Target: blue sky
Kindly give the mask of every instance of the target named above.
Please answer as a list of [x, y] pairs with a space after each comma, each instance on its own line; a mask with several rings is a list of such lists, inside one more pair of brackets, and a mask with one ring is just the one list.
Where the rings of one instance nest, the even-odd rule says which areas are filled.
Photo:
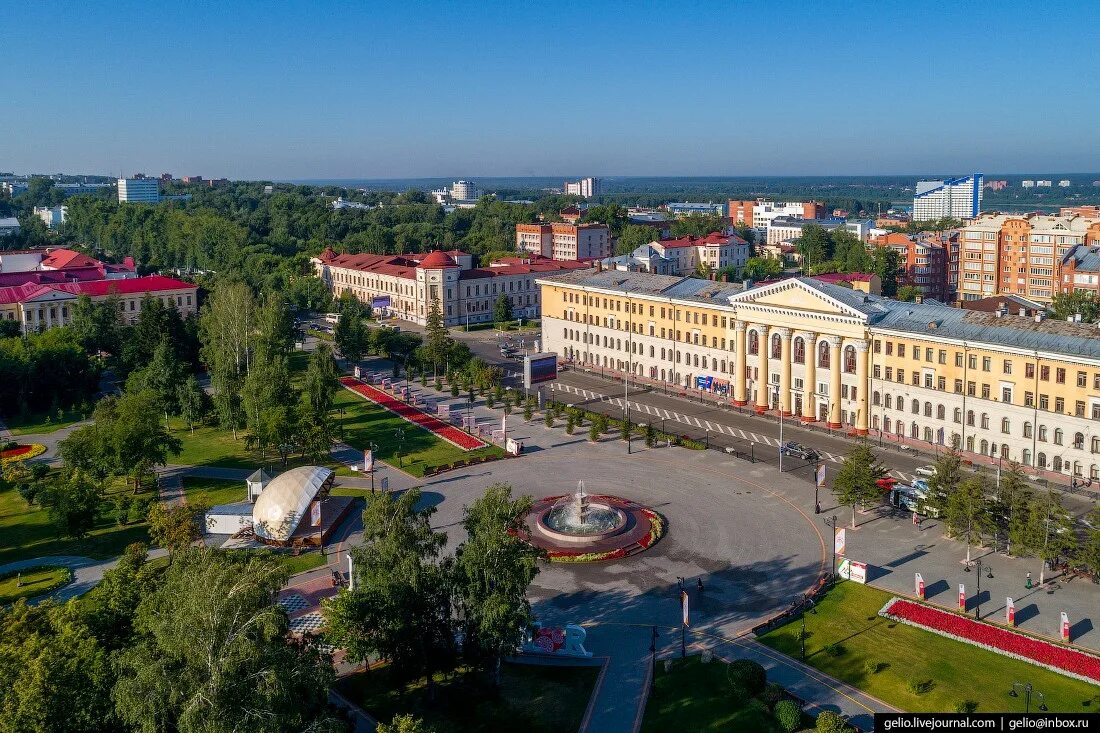
[[238, 178], [340, 178], [520, 175], [745, 175], [1100, 171], [1100, 76], [1096, 72], [1094, 9], [1088, 2], [830, 3], [763, 2], [589, 3], [251, 2], [19, 2], [6, 5], [0, 24], [6, 71], [1, 77], [0, 170], [175, 173]]

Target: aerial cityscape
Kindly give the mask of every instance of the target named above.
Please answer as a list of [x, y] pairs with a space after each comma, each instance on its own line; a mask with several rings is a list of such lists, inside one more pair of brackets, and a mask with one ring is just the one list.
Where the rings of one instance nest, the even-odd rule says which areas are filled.
[[267, 5], [231, 0], [223, 4], [24, 4], [4, 10], [8, 58], [34, 64], [35, 73], [5, 87], [9, 123], [0, 135], [0, 733], [453, 733], [862, 732], [916, 729], [1100, 729], [1100, 139], [1092, 7], [1073, 3], [968, 5], [766, 3], [542, 6], [298, 3]]

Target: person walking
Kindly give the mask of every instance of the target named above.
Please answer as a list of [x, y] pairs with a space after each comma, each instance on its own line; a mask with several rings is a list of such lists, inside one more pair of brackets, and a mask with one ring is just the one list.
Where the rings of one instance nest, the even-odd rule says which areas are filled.
[[1025, 586], [1027, 589], [1031, 589], [1033, 587], [1031, 574], [1029, 571], [1026, 575], [1026, 582]]

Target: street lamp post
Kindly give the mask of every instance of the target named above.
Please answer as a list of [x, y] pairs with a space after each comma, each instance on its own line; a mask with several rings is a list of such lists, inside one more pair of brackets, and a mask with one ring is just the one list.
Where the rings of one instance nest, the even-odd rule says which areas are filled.
[[369, 445], [372, 452], [372, 464], [370, 472], [371, 482], [371, 493], [375, 494], [375, 468], [374, 463], [378, 458], [377, 452], [378, 448], [376, 443], [372, 442]]
[[[983, 562], [981, 558], [977, 558], [975, 562], [976, 566], [977, 590], [975, 609], [975, 618], [980, 618], [980, 606], [981, 590], [980, 586], [982, 575]], [[991, 567], [987, 564], [983, 564], [987, 572], [986, 578], [993, 579]], [[972, 572], [969, 562], [964, 568], [964, 572]]]
[[775, 385], [774, 393], [776, 402], [777, 411], [779, 418], [779, 452], [778, 467], [779, 473], [783, 473], [784, 437], [784, 419], [780, 401], [780, 385]]
[[1010, 697], [1019, 697], [1017, 690], [1023, 690], [1025, 699], [1025, 714], [1030, 713], [1030, 702], [1033, 694], [1039, 697], [1040, 701], [1039, 710], [1043, 711], [1047, 711], [1048, 709], [1045, 703], [1045, 695], [1041, 692], [1034, 689], [1033, 685], [1029, 682], [1025, 683], [1017, 682], [1013, 682], [1012, 688], [1008, 693]]
[[812, 612], [816, 613], [815, 605], [813, 600], [808, 593], [803, 600], [801, 607], [801, 660], [805, 662], [806, 656], [806, 645], [805, 608], [807, 603], [810, 604]]
[[396, 429], [394, 434], [398, 444], [398, 448], [399, 468], [403, 466], [403, 444], [405, 437], [405, 431], [401, 428]]

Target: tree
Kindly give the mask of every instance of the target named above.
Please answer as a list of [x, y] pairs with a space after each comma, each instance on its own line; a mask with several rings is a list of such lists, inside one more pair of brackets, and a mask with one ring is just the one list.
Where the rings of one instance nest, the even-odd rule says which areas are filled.
[[209, 371], [215, 410], [222, 426], [231, 429], [235, 435], [243, 417], [241, 406], [241, 392], [248, 370], [255, 325], [255, 301], [250, 287], [240, 282], [228, 282], [215, 288], [203, 307], [200, 322], [201, 356]]
[[889, 297], [894, 296], [898, 290], [899, 278], [904, 266], [899, 253], [894, 249], [887, 247], [875, 247], [873, 255], [873, 272], [879, 276], [883, 295]]
[[438, 300], [432, 300], [426, 320], [425, 331], [425, 338], [423, 349], [426, 357], [433, 365], [433, 374], [438, 375], [440, 362], [445, 360], [449, 353], [451, 340], [445, 327], [440, 304]]
[[134, 632], [134, 616], [139, 603], [154, 590], [162, 570], [161, 566], [149, 564], [146, 544], [138, 542], [127, 546], [115, 566], [106, 572], [102, 580], [87, 594], [82, 597], [79, 605], [82, 619], [87, 623], [95, 636], [107, 650], [114, 651], [131, 645]]
[[528, 587], [539, 570], [537, 563], [543, 552], [526, 541], [528, 531], [524, 518], [531, 507], [531, 497], [513, 498], [511, 485], [498, 483], [488, 487], [484, 495], [466, 508], [463, 523], [468, 538], [455, 551], [456, 590], [463, 613], [464, 639], [463, 650], [469, 662], [489, 670], [494, 684], [499, 684], [500, 659], [518, 651], [525, 630], [533, 620], [527, 594]]
[[1055, 293], [1051, 304], [1052, 316], [1060, 321], [1080, 314], [1082, 322], [1093, 323], [1100, 319], [1100, 303], [1095, 294], [1085, 291], [1074, 291], [1063, 293]]
[[825, 710], [819, 713], [815, 725], [815, 731], [818, 733], [846, 733], [851, 730], [844, 720], [839, 714], [832, 711]]
[[194, 424], [196, 420], [202, 419], [208, 408], [208, 399], [194, 375], [188, 375], [178, 386], [176, 397], [178, 411], [187, 422], [191, 433], [194, 434]]
[[179, 407], [179, 393], [185, 378], [185, 372], [167, 338], [163, 336], [153, 351], [152, 359], [145, 367], [133, 372], [127, 382], [127, 390], [139, 391], [147, 388], [152, 392], [164, 417], [167, 430], [169, 413], [176, 413]]
[[151, 506], [148, 516], [150, 538], [155, 545], [166, 548], [172, 556], [202, 538], [204, 517], [207, 507], [201, 504], [186, 504], [180, 503], [170, 506], [157, 502]]
[[21, 600], [10, 608], [0, 610], [0, 730], [4, 733], [28, 733], [32, 731], [64, 731], [74, 733], [95, 733], [99, 731], [120, 729], [119, 722], [114, 716], [110, 699], [113, 676], [109, 653], [97, 640], [81, 616], [81, 607], [76, 604], [60, 605], [48, 601], [31, 607]]
[[1077, 556], [1077, 562], [1089, 572], [1095, 579], [1100, 578], [1100, 508], [1094, 508], [1088, 515], [1089, 526], [1085, 533], [1085, 539]]
[[507, 294], [501, 293], [496, 300], [494, 306], [494, 321], [499, 324], [505, 323], [513, 320], [513, 316], [511, 300]]
[[403, 715], [397, 714], [392, 719], [390, 723], [378, 723], [376, 729], [376, 733], [432, 733], [432, 729], [425, 724], [422, 720], [409, 715]]
[[670, 230], [673, 237], [695, 236], [702, 237], [723, 230], [726, 225], [725, 217], [716, 213], [710, 214], [696, 213], [682, 216], [672, 221], [670, 225]]
[[976, 537], [990, 525], [986, 496], [989, 492], [988, 478], [983, 474], [979, 473], [966, 478], [948, 495], [944, 517], [945, 523], [950, 534], [965, 541], [967, 548], [966, 563], [970, 563], [970, 548]]
[[339, 387], [336, 367], [331, 347], [322, 341], [310, 356], [304, 379], [304, 390], [309, 413], [314, 420], [320, 422], [327, 418], [334, 402], [334, 397]]
[[953, 446], [939, 454], [934, 464], [935, 472], [928, 480], [928, 488], [927, 505], [942, 515], [947, 511], [947, 506], [951, 496], [956, 492], [963, 479], [960, 454]]
[[94, 526], [102, 499], [102, 493], [98, 484], [88, 475], [78, 470], [73, 470], [62, 480], [49, 482], [40, 499], [51, 520], [61, 533], [76, 539], [83, 539]]
[[820, 264], [832, 258], [832, 243], [829, 233], [819, 225], [812, 224], [803, 227], [801, 235], [796, 242], [797, 250], [802, 257], [803, 271], [809, 273], [814, 265]]
[[1046, 569], [1053, 566], [1059, 558], [1070, 556], [1075, 551], [1077, 542], [1072, 514], [1062, 504], [1061, 494], [1049, 489], [1045, 492], [1038, 495], [1032, 503], [1031, 528], [1032, 539], [1030, 543], [1043, 562], [1040, 572], [1040, 585], [1044, 583]]
[[911, 285], [905, 285], [898, 288], [896, 292], [896, 298], [898, 301], [909, 302], [914, 302], [917, 297], [921, 295], [923, 291], [919, 286]]
[[1011, 552], [1011, 532], [1014, 514], [1016, 509], [1019, 495], [1027, 490], [1027, 484], [1020, 465], [1013, 460], [1001, 473], [993, 499], [989, 503], [989, 520], [996, 540], [1004, 538], [1006, 545], [1006, 552]]
[[744, 277], [756, 281], [765, 280], [779, 275], [783, 271], [782, 263], [777, 259], [772, 258], [750, 257], [746, 261], [743, 273]]
[[82, 347], [87, 351], [92, 353], [100, 351], [112, 354], [119, 354], [122, 329], [120, 315], [119, 300], [118, 296], [110, 296], [100, 301], [93, 302], [87, 294], [81, 294], [72, 308], [72, 319], [70, 325]]
[[313, 644], [293, 644], [287, 638], [287, 614], [273, 602], [288, 574], [271, 556], [233, 556], [217, 550], [193, 549], [179, 554], [156, 589], [141, 601], [136, 612], [137, 643], [117, 655], [118, 679], [111, 694], [118, 716], [136, 731], [151, 733], [168, 730], [189, 731], [333, 731], [342, 729], [327, 708], [327, 694], [335, 678], [330, 657]]
[[[362, 360], [368, 349], [370, 343], [371, 333], [363, 323], [358, 302], [356, 300], [354, 307], [346, 306], [340, 312], [340, 316], [334, 331], [334, 340], [337, 348], [344, 357], [354, 364]], [[374, 333], [379, 333], [379, 337], [383, 338], [380, 333], [388, 329], [376, 329]]]
[[653, 227], [641, 225], [626, 224], [615, 243], [615, 255], [626, 255], [631, 253], [639, 247], [650, 243], [658, 239], [658, 234]]
[[363, 662], [373, 653], [389, 661], [397, 680], [407, 681], [427, 676], [430, 690], [435, 672], [449, 669], [455, 656], [454, 633], [451, 622], [450, 562], [438, 563], [439, 553], [446, 542], [446, 533], [433, 531], [430, 520], [436, 509], [430, 506], [419, 507], [422, 496], [418, 488], [397, 495], [386, 493], [372, 495], [363, 513], [363, 543], [351, 549], [355, 590], [344, 590], [323, 605], [327, 625], [326, 638], [346, 652], [351, 660]]
[[850, 505], [852, 509], [852, 527], [856, 527], [856, 506], [860, 504], [869, 504], [879, 499], [882, 491], [876, 483], [887, 475], [885, 468], [877, 462], [876, 456], [866, 444], [861, 442], [852, 448], [847, 455], [841, 468], [834, 477], [832, 490], [839, 503]]

